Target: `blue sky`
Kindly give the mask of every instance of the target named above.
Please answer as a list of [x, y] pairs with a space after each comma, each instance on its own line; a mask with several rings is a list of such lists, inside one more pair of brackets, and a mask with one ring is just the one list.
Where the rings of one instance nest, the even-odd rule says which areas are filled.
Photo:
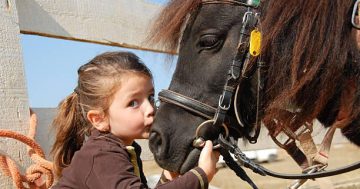
[[[77, 78], [77, 70], [79, 66], [86, 63], [95, 56], [103, 52], [107, 51], [124, 50], [133, 52], [138, 55], [153, 72], [156, 94], [162, 89], [167, 88], [170, 82], [171, 76], [174, 70], [175, 63], [169, 63], [166, 58], [166, 54], [145, 51], [113, 47], [103, 45], [80, 42], [65, 40], [29, 35], [21, 35], [21, 45], [22, 45], [26, 79], [27, 84], [30, 107], [56, 107], [61, 100], [71, 93], [76, 86]], [[148, 1], [162, 4], [167, 2], [167, 0], [148, 0]]]

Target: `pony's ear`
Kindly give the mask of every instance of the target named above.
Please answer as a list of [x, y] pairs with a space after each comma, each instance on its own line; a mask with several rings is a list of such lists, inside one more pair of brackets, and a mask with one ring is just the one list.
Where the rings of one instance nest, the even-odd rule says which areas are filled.
[[89, 121], [97, 130], [102, 131], [109, 131], [109, 129], [110, 129], [108, 120], [104, 114], [103, 111], [97, 110], [89, 110], [87, 114], [87, 118]]

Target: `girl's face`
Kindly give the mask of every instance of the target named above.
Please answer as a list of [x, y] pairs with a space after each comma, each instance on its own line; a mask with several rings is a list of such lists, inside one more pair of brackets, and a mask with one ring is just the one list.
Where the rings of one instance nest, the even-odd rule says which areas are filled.
[[131, 145], [134, 139], [144, 139], [149, 137], [149, 132], [153, 122], [154, 118], [155, 111], [154, 106], [154, 88], [152, 82], [150, 78], [144, 75], [130, 73], [122, 77], [125, 79], [122, 79], [121, 86], [118, 90], [114, 95], [114, 98], [109, 108], [109, 112], [108, 116], [109, 126], [110, 132], [120, 138], [127, 145]]

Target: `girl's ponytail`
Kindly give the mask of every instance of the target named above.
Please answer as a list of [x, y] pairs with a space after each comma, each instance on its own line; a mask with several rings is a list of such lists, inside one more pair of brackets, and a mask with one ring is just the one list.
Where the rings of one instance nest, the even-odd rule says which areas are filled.
[[79, 102], [79, 95], [75, 92], [74, 92], [62, 101], [61, 101], [58, 107], [58, 112], [52, 124], [56, 131], [56, 139], [51, 152], [54, 158], [54, 171], [56, 176], [59, 177], [63, 168], [67, 167], [70, 163], [73, 156], [76, 151], [80, 149], [84, 141], [85, 137], [86, 122], [82, 114], [81, 108]]

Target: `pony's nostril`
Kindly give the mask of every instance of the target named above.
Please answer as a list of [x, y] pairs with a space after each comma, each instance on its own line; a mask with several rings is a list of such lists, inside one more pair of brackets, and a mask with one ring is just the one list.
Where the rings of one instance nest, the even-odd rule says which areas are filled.
[[162, 152], [162, 145], [163, 141], [162, 140], [161, 135], [156, 132], [152, 131], [154, 132], [151, 132], [149, 137], [150, 147], [151, 151], [157, 156], [160, 156]]
[[160, 146], [162, 144], [162, 140], [160, 135], [156, 132], [151, 132], [150, 137], [149, 135], [149, 139], [153, 145]]

